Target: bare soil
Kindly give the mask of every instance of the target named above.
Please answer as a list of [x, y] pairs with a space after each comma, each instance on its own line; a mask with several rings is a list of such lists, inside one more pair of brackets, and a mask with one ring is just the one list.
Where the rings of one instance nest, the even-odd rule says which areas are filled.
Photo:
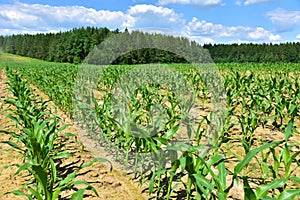
[[[147, 194], [143, 193], [142, 189], [136, 181], [133, 181], [131, 176], [124, 171], [118, 169], [117, 163], [112, 162], [113, 170], [109, 171], [111, 167], [109, 163], [103, 163], [97, 162], [90, 167], [82, 170], [77, 178], [79, 180], [87, 181], [93, 185], [99, 194], [98, 198], [94, 193], [87, 191], [84, 200], [101, 199], [109, 199], [138, 200], [147, 199]], [[101, 152], [101, 153], [94, 151], [94, 144], [91, 144], [87, 137], [85, 137], [77, 131], [76, 127], [73, 122], [65, 113], [60, 110], [50, 101], [47, 106], [53, 111], [57, 110], [57, 115], [62, 118], [62, 123], [71, 125], [63, 132], [70, 132], [76, 135], [76, 138], [66, 138], [67, 151], [74, 153], [74, 156], [70, 158], [62, 160], [62, 163], [58, 163], [59, 173], [63, 176], [75, 170], [79, 165], [90, 162], [97, 157], [103, 157], [108, 152]], [[16, 200], [21, 199], [28, 199], [25, 197], [19, 197], [12, 194], [5, 194], [8, 192], [14, 190], [21, 190], [26, 192], [24, 184], [26, 181], [30, 180], [30, 176], [25, 172], [18, 175], [14, 175], [18, 167], [6, 167], [17, 164], [22, 164], [22, 157], [7, 144], [0, 143], [0, 199], [12, 199]], [[3, 102], [7, 97], [11, 95], [7, 90], [7, 86], [5, 83], [7, 80], [4, 72], [2, 71], [0, 75], [0, 93], [1, 97], [0, 102], [0, 130], [18, 131], [17, 129], [12, 127], [15, 125], [5, 115], [5, 110], [8, 106]], [[59, 199], [70, 199], [73, 191], [64, 191]], [[49, 99], [45, 94], [33, 87], [32, 87], [35, 91], [34, 93], [38, 94], [45, 100]], [[0, 142], [10, 140], [9, 136], [3, 133], [0, 133]], [[87, 147], [89, 148], [84, 148], [83, 144]]]
[[[62, 123], [71, 125], [63, 132], [71, 132], [78, 137], [66, 139], [67, 148], [69, 152], [73, 152], [75, 156], [71, 158], [63, 160], [59, 165], [62, 174], [69, 173], [82, 163], [87, 163], [96, 158], [102, 157], [111, 161], [114, 169], [110, 171], [110, 163], [96, 163], [89, 168], [83, 170], [78, 179], [88, 181], [95, 187], [99, 194], [99, 198], [89, 191], [84, 199], [126, 199], [131, 200], [148, 199], [149, 197], [139, 185], [139, 183], [135, 180], [126, 172], [121, 164], [113, 161], [114, 159], [112, 155], [102, 147], [98, 146], [97, 142], [85, 135], [84, 131], [80, 130], [66, 114], [55, 106], [53, 102], [49, 101], [48, 106], [53, 112], [57, 110], [57, 115], [62, 118]], [[18, 197], [11, 194], [5, 194], [6, 192], [18, 189], [24, 190], [24, 182], [29, 179], [28, 174], [24, 173], [14, 176], [17, 168], [13, 167], [5, 168], [9, 165], [18, 164], [22, 164], [22, 157], [6, 144], [0, 143], [0, 199], [27, 199], [23, 197]], [[3, 71], [0, 75], [0, 130], [4, 129], [13, 131], [12, 122], [5, 116], [3, 111], [8, 107], [4, 104], [4, 99], [10, 95], [7, 91], [6, 84], [4, 84], [6, 80], [5, 74]], [[269, 140], [271, 141], [283, 139], [283, 133], [278, 131], [273, 130], [267, 127], [265, 128], [259, 127], [255, 132], [255, 137], [257, 142], [261, 140]], [[234, 186], [230, 192], [229, 199], [244, 199], [244, 194], [242, 182]], [[243, 148], [229, 144], [232, 148], [231, 151], [242, 157], [244, 154]], [[35, 94], [39, 95], [45, 100], [49, 99], [47, 95], [40, 91], [35, 86], [30, 86], [35, 90]], [[201, 109], [195, 109], [193, 114], [207, 115], [208, 111]], [[225, 164], [232, 171], [237, 162], [233, 160]], [[67, 191], [62, 194], [62, 199], [69, 199], [73, 191]], [[7, 135], [0, 133], [0, 142], [10, 140]], [[231, 133], [238, 136], [241, 130], [239, 127]], [[298, 118], [295, 122], [296, 128], [300, 127], [300, 121]], [[294, 175], [300, 178], [300, 170], [296, 170]], [[299, 141], [299, 135], [294, 135], [292, 139]], [[255, 167], [255, 163], [251, 163], [254, 169]], [[258, 172], [253, 171], [253, 175]], [[209, 105], [207, 109], [209, 110]]]

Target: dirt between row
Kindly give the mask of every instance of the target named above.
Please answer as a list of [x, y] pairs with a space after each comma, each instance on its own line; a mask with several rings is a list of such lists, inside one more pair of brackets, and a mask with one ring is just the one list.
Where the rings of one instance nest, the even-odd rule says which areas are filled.
[[[56, 107], [51, 100], [47, 105], [52, 111], [56, 111], [57, 115], [62, 119], [62, 124], [72, 124], [63, 132], [70, 132], [76, 135], [78, 138], [69, 139], [65, 141], [69, 151], [75, 154], [74, 158], [65, 159], [59, 166], [61, 169], [66, 171], [74, 169], [83, 162], [87, 163], [95, 158], [105, 158], [111, 161], [114, 170], [110, 172], [110, 165], [107, 163], [96, 163], [91, 167], [82, 171], [78, 179], [88, 181], [95, 187], [101, 197], [97, 197], [89, 191], [84, 199], [147, 199], [150, 197], [144, 192], [145, 186], [140, 187], [137, 180], [132, 178], [124, 169], [123, 165], [114, 161], [114, 157], [104, 148], [98, 145], [98, 142], [86, 135], [84, 131], [78, 128], [74, 123], [66, 114]], [[18, 163], [21, 163], [21, 157], [15, 151], [5, 151], [11, 149], [6, 145], [0, 143], [0, 199], [25, 199], [23, 198], [17, 198], [11, 195], [3, 195], [8, 191], [24, 188], [23, 184], [29, 177], [24, 173], [14, 177], [17, 167], [3, 168], [5, 166]], [[4, 99], [9, 95], [6, 90], [7, 86], [3, 83], [6, 81], [5, 73], [2, 73], [0, 83], [0, 94], [2, 97], [0, 103], [0, 112], [2, 111], [0, 118], [0, 129], [8, 128], [7, 126], [12, 124], [4, 115], [3, 111], [7, 106], [3, 104]], [[267, 139], [271, 141], [283, 139], [283, 133], [267, 128], [260, 127], [255, 131], [256, 139]], [[244, 194], [243, 185], [241, 181], [240, 183], [235, 183], [228, 196], [228, 199], [244, 199]], [[234, 148], [230, 150], [240, 156], [244, 156], [242, 147], [238, 147], [233, 144], [228, 144]], [[192, 110], [193, 117], [200, 114], [207, 115], [208, 111], [203, 108], [199, 108]], [[35, 94], [40, 96], [47, 101], [49, 97], [32, 85]], [[231, 160], [225, 165], [232, 171], [236, 164], [236, 160]], [[63, 192], [62, 197], [68, 200], [73, 192]], [[0, 140], [4, 141], [10, 138], [0, 133]], [[230, 134], [239, 135], [241, 129], [238, 128]], [[296, 127], [300, 127], [300, 121], [298, 118], [295, 122]], [[296, 170], [295, 176], [300, 177], [300, 170]], [[295, 135], [291, 138], [298, 141], [299, 137]], [[231, 177], [227, 177], [229, 185]], [[252, 175], [255, 176], [255, 169]], [[253, 170], [257, 167], [253, 166]], [[250, 164], [255, 165], [255, 163]]]
[[[87, 190], [84, 200], [104, 199], [137, 200], [148, 199], [148, 194], [142, 191], [143, 189], [136, 180], [133, 180], [131, 175], [130, 175], [123, 170], [118, 170], [123, 166], [117, 166], [120, 165], [112, 160], [113, 171], [110, 171], [110, 164], [97, 162], [90, 167], [82, 170], [76, 179], [86, 181], [92, 184], [99, 194], [99, 198], [92, 192]], [[76, 135], [76, 138], [66, 138], [65, 142], [68, 152], [74, 153], [73, 157], [64, 160], [58, 165], [61, 174], [70, 173], [83, 163], [89, 163], [95, 158], [102, 157], [110, 160], [108, 152], [102, 151], [95, 151], [95, 144], [81, 133], [77, 129], [72, 120], [63, 112], [56, 107], [53, 102], [49, 101], [48, 104], [48, 108], [58, 115], [62, 120], [62, 124], [71, 124], [63, 132], [65, 133], [70, 132]], [[26, 197], [22, 197], [11, 194], [7, 194], [8, 191], [19, 190], [26, 192], [24, 183], [30, 180], [30, 176], [26, 172], [16, 175], [14, 175], [17, 169], [14, 165], [23, 163], [22, 156], [15, 151], [8, 145], [1, 142], [10, 140], [9, 136], [3, 133], [0, 133], [0, 199], [7, 200], [13, 199], [16, 200], [27, 199]], [[18, 131], [15, 127], [14, 123], [5, 116], [5, 111], [8, 107], [4, 102], [5, 99], [11, 95], [7, 90], [7, 86], [5, 83], [7, 79], [3, 70], [0, 75], [0, 130]], [[34, 90], [34, 95], [39, 95], [45, 100], [49, 100], [49, 97], [33, 86], [31, 86]], [[59, 199], [69, 199], [74, 191], [64, 191]]]

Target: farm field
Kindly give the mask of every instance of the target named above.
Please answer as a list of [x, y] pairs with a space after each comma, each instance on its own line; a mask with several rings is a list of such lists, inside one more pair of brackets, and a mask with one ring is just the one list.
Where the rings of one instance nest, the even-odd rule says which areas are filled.
[[[85, 169], [80, 170], [76, 180], [83, 181], [87, 180], [95, 185], [94, 186], [100, 195], [96, 196], [92, 191], [85, 192], [85, 199], [145, 199], [145, 195], [140, 195], [142, 194], [141, 190], [135, 182], [130, 180], [130, 176], [119, 170], [114, 170], [110, 171], [110, 164], [108, 163], [98, 162]], [[97, 152], [93, 151], [93, 147], [89, 147], [83, 148], [82, 143], [78, 141], [78, 137], [84, 138], [84, 135], [80, 135], [73, 123], [72, 120], [51, 101], [46, 104], [52, 115], [58, 115], [61, 121], [60, 126], [68, 124], [70, 125], [62, 133], [72, 133], [76, 135], [76, 138], [61, 138], [63, 143], [66, 143], [65, 149], [70, 153], [74, 154], [74, 156], [60, 160], [57, 164], [59, 170], [60, 170], [59, 174], [63, 177], [74, 171], [82, 165], [90, 162], [97, 157]], [[30, 182], [30, 176], [28, 172], [22, 172], [15, 176], [15, 172], [19, 169], [14, 165], [23, 163], [23, 156], [18, 154], [18, 152], [13, 150], [13, 148], [7, 144], [0, 143], [0, 186], [0, 199], [28, 199], [27, 197], [21, 196], [17, 196], [13, 194], [6, 194], [6, 192], [17, 190], [21, 190], [22, 192], [29, 193], [28, 188], [26, 189], [25, 184]], [[2, 72], [1, 75], [1, 113], [0, 118], [1, 122], [0, 129], [3, 130], [15, 131], [16, 133], [20, 132], [20, 126], [16, 128], [12, 120], [5, 116], [10, 113], [5, 110], [13, 107], [4, 103], [4, 100], [10, 99], [13, 95], [8, 90], [6, 73]], [[6, 55], [0, 59], [1, 65], [8, 62], [31, 62], [36, 60], [10, 55]], [[49, 100], [49, 97], [34, 86], [30, 85], [33, 95], [37, 97], [40, 96], [44, 100]], [[70, 199], [74, 191], [68, 189], [60, 193], [59, 199]], [[1, 133], [0, 141], [3, 142], [8, 140], [15, 141], [9, 135]]]
[[[217, 68], [221, 78], [217, 80], [209, 76], [205, 76], [188, 64], [168, 64], [167, 73], [162, 73], [163, 65], [143, 65], [140, 70], [135, 70], [136, 66], [115, 65], [105, 68], [97, 80], [83, 88], [85, 82], [95, 76], [94, 71], [79, 65], [52, 63], [0, 53], [0, 69], [3, 70], [1, 85], [2, 89], [1, 108], [11, 108], [11, 122], [7, 119], [12, 131], [20, 134], [1, 134], [1, 141], [10, 140], [9, 135], [16, 143], [0, 147], [10, 149], [17, 144], [19, 149], [25, 149], [26, 143], [21, 136], [30, 130], [30, 123], [23, 120], [21, 113], [16, 111], [24, 108], [7, 100], [20, 91], [19, 99], [24, 99], [28, 87], [34, 88], [44, 101], [50, 99], [50, 114], [44, 106], [43, 102], [28, 95], [36, 109], [44, 109], [38, 116], [43, 120], [49, 120], [49, 126], [56, 121], [56, 115], [61, 119], [56, 123], [69, 124], [77, 124], [77, 129], [68, 127], [66, 132], [72, 132], [66, 138], [81, 131], [81, 138], [100, 146], [113, 156], [106, 159], [115, 159], [113, 166], [118, 170], [128, 170], [134, 176], [133, 180], [140, 183], [142, 188], [146, 188], [143, 193], [136, 183], [132, 183], [129, 176], [122, 175], [123, 179], [128, 178], [128, 182], [124, 181], [120, 183], [126, 192], [134, 190], [138, 193], [136, 199], [149, 197], [160, 199], [294, 199], [300, 198], [300, 65], [285, 63], [269, 64], [265, 63], [227, 64], [218, 64]], [[45, 169], [46, 173], [56, 168], [61, 160], [73, 159], [66, 150], [80, 146], [74, 139], [57, 138], [71, 144], [72, 148], [62, 147], [60, 154], [54, 149], [47, 155], [53, 159]], [[96, 174], [99, 168], [109, 171], [107, 162], [97, 162], [88, 167]], [[86, 151], [82, 152], [77, 148], [75, 155], [88, 163], [93, 160]], [[18, 174], [22, 181], [27, 182], [27, 173], [35, 169], [34, 165], [23, 165], [25, 174]], [[20, 154], [19, 165], [30, 161], [31, 157]], [[97, 186], [97, 181], [90, 182], [98, 191], [100, 197], [105, 191]], [[37, 192], [47, 196], [50, 192], [37, 185]], [[55, 185], [54, 189], [58, 187], [60, 179], [56, 178], [49, 182]], [[52, 133], [60, 136], [67, 133], [63, 130]], [[27, 188], [25, 194], [37, 195]], [[9, 84], [4, 84], [3, 80], [7, 75]], [[142, 82], [150, 77], [155, 81]], [[115, 193], [118, 188], [106, 189]], [[23, 91], [18, 90], [21, 84], [25, 87]], [[99, 181], [108, 177], [102, 174]], [[86, 176], [85, 181], [89, 182], [91, 177]], [[127, 193], [121, 191], [125, 200]], [[135, 199], [129, 194], [127, 199]], [[16, 166], [11, 168], [12, 171], [17, 170]], [[17, 127], [12, 121], [19, 122]], [[1, 161], [1, 167], [7, 165]], [[12, 88], [5, 95], [8, 87]], [[96, 194], [88, 190], [88, 194]], [[215, 86], [211, 81], [217, 81]], [[3, 115], [0, 119], [6, 121]], [[53, 178], [53, 173], [47, 176]], [[20, 119], [14, 121], [18, 115]], [[108, 195], [106, 199], [113, 198]], [[188, 84], [188, 88], [182, 87]], [[47, 130], [47, 125], [43, 130]]]

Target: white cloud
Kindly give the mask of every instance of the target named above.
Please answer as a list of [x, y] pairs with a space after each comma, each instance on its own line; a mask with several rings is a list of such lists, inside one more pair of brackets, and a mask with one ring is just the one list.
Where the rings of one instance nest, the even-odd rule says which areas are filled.
[[246, 1], [245, 1], [244, 5], [249, 6], [247, 5], [255, 4], [266, 3], [275, 1], [277, 0], [248, 0]]
[[127, 19], [123, 24], [123, 26], [127, 27], [138, 28], [143, 28], [164, 29], [169, 29], [174, 30], [179, 29], [183, 26], [185, 22], [182, 17], [182, 15], [176, 13], [171, 9], [158, 6], [144, 4], [140, 4], [142, 5], [136, 5], [132, 7], [131, 6], [127, 12]]
[[54, 6], [35, 4], [16, 3], [8, 5], [0, 5], [0, 35], [7, 35], [21, 33], [56, 32], [68, 30], [75, 27], [88, 26], [107, 27], [110, 29], [125, 29], [126, 26], [131, 30], [139, 30], [167, 34], [177, 36], [185, 36], [202, 43], [210, 43], [236, 41], [265, 42], [276, 42], [281, 40], [280, 35], [275, 34], [261, 27], [235, 26], [225, 26], [221, 24], [216, 24], [195, 18], [188, 22], [185, 21], [183, 15], [175, 12], [174, 10], [160, 6], [141, 4], [130, 7], [127, 11], [123, 12], [119, 11], [97, 10], [78, 6]]
[[[30, 30], [22, 29], [12, 29], [4, 28], [0, 28], [0, 33], [1, 33], [0, 35], [5, 35], [20, 34], [35, 34], [43, 32], [45, 33], [49, 32], [53, 33], [60, 32], [57, 30], [48, 30], [42, 31], [34, 30], [28, 29]], [[64, 31], [63, 29], [62, 31]]]
[[193, 5], [203, 7], [220, 6], [225, 5], [222, 2], [222, 0], [159, 0], [158, 3], [160, 5], [178, 4], [191, 5]]
[[279, 8], [278, 9], [271, 11], [266, 14], [269, 18], [272, 23], [276, 25], [278, 31], [282, 31], [281, 32], [293, 30], [295, 27], [299, 27], [300, 23], [300, 11], [289, 11]]
[[63, 28], [71, 28], [79, 26], [106, 26], [110, 28], [120, 27], [122, 25], [125, 14], [121, 12], [115, 12], [104, 10], [96, 11], [95, 9], [91, 9], [80, 6], [52, 6], [36, 4], [14, 3], [16, 4], [4, 5], [0, 5], [0, 29], [9, 29], [37, 31], [41, 32], [46, 32], [53, 29], [55, 30]]
[[277, 34], [275, 35], [269, 31], [261, 27], [253, 28], [255, 27], [241, 26], [226, 26], [219, 24], [215, 24], [208, 22], [204, 20], [199, 21], [197, 18], [193, 18], [188, 24], [185, 29], [185, 34], [190, 36], [191, 37], [199, 36], [211, 38], [215, 40], [218, 39], [230, 39], [252, 41], [266, 41], [270, 42], [273, 41], [277, 41], [281, 39], [281, 36]]
[[239, 1], [239, 0], [235, 2], [235, 5], [240, 6], [242, 4], [241, 1]]
[[275, 35], [268, 31], [260, 27], [259, 27], [254, 30], [248, 33], [248, 37], [251, 39], [258, 40], [263, 39], [267, 39], [271, 41], [277, 41], [281, 39], [281, 36], [277, 34], [278, 35]]
[[211, 43], [212, 44], [217, 42], [213, 39], [208, 37], [200, 36], [190, 36], [189, 38], [192, 40], [194, 40], [201, 44], [207, 44]]
[[300, 35], [299, 33], [296, 37], [296, 39], [300, 39]]
[[180, 29], [184, 26], [185, 22], [181, 14], [176, 13], [171, 9], [158, 6], [143, 4], [132, 6], [126, 12], [102, 10], [97, 10], [80, 6], [54, 6], [35, 4], [16, 3], [14, 4], [0, 5], [0, 26], [1, 34], [5, 35], [17, 33], [55, 32], [55, 30], [67, 30], [75, 27], [88, 26], [106, 27], [110, 29], [117, 29], [115, 28], [123, 29], [127, 27], [131, 29], [148, 29], [149, 31], [154, 30], [164, 30], [164, 32], [173, 32]]

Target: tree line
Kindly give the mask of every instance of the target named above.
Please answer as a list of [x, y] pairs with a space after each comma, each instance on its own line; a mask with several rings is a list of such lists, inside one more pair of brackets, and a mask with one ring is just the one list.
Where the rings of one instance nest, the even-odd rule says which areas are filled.
[[85, 27], [87, 28], [78, 28], [68, 31], [64, 32], [52, 33], [43, 33], [32, 35], [31, 34], [4, 36], [0, 37], [0, 47], [1, 45], [4, 52], [50, 61], [59, 62], [80, 63], [89, 53], [92, 48], [97, 44], [101, 43], [107, 38], [114, 34], [118, 33], [118, 30], [112, 31], [106, 28]]
[[[54, 33], [42, 33], [33, 35], [27, 34], [22, 34], [6, 36], [0, 36], [0, 50], [9, 53], [36, 58], [49, 61], [76, 63], [81, 63], [95, 47], [107, 39], [118, 34], [122, 34], [118, 29], [114, 30], [109, 30], [108, 28], [84, 27], [80, 28], [75, 28], [69, 31]], [[177, 49], [179, 45], [189, 46], [189, 50], [194, 49], [204, 48], [204, 50], [208, 50], [213, 61], [218, 63], [223, 62], [300, 62], [300, 43], [288, 43], [274, 44], [270, 43], [256, 44], [206, 44], [202, 46], [194, 41], [190, 41], [186, 38], [180, 37], [175, 37], [158, 34], [153, 34], [157, 43], [161, 42], [170, 41], [170, 45]], [[157, 63], [185, 63], [188, 61], [179, 54], [173, 53], [180, 51], [167, 51], [163, 49], [147, 48], [141, 48], [122, 55], [114, 60], [112, 64], [134, 64]], [[123, 33], [132, 34], [136, 40], [131, 41], [127, 41], [123, 44], [119, 43], [120, 47], [115, 49], [122, 49], [122, 45], [130, 45], [138, 41], [143, 42], [149, 38], [150, 33], [145, 33], [137, 31], [129, 33], [126, 28]]]
[[268, 43], [258, 44], [248, 43], [250, 44], [214, 44], [216, 45], [208, 44], [204, 45], [203, 47], [209, 50], [210, 54], [214, 61], [218, 63], [227, 62], [273, 62], [271, 63], [278, 62], [285, 62], [300, 63], [300, 43], [290, 42], [285, 43], [277, 44]]

